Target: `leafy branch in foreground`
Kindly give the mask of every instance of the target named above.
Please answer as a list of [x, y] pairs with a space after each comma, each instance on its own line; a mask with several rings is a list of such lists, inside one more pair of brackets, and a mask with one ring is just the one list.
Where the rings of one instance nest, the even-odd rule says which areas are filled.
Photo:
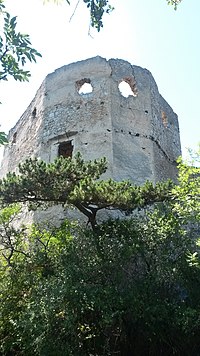
[[[102, 28], [103, 28], [103, 18], [104, 14], [110, 14], [114, 9], [115, 8], [111, 5], [110, 0], [82, 0], [86, 5], [90, 13], [90, 23], [91, 27], [95, 28], [99, 33]], [[182, 0], [166, 0], [168, 4], [173, 6], [176, 11], [178, 5], [180, 4]], [[49, 2], [53, 2], [56, 4], [62, 3], [64, 1], [62, 0], [43, 0], [44, 3]], [[72, 16], [73, 16], [80, 1], [81, 0], [77, 0], [77, 1], [74, 12]], [[70, 6], [70, 2], [69, 0], [64, 0], [69, 4]]]
[[61, 157], [57, 158], [53, 163], [49, 163], [36, 159], [29, 159], [24, 163], [19, 166], [19, 174], [13, 173], [9, 173], [0, 183], [0, 197], [3, 203], [28, 202], [31, 209], [44, 205], [61, 204], [65, 206], [72, 206], [76, 208], [86, 216], [94, 229], [96, 225], [96, 215], [99, 210], [106, 209], [112, 210], [113, 209], [129, 213], [138, 208], [142, 208], [155, 202], [159, 202], [168, 199], [169, 191], [174, 184], [170, 181], [163, 183], [159, 183], [154, 186], [149, 181], [142, 187], [132, 185], [130, 181], [117, 182], [111, 179], [107, 180], [99, 180], [100, 176], [106, 172], [107, 166], [105, 158], [98, 160], [85, 162], [79, 153], [72, 159], [68, 159]]
[[7, 136], [4, 132], [0, 132], [0, 145], [3, 145], [7, 143], [8, 142], [7, 137]]
[[96, 0], [82, 0], [86, 3], [88, 10], [89, 8], [90, 14], [91, 26], [97, 29], [98, 33], [103, 27], [103, 23], [102, 19], [104, 14], [108, 14], [112, 12], [114, 8], [110, 5], [108, 0], [100, 0], [102, 1]]
[[41, 55], [38, 51], [31, 47], [29, 35], [20, 33], [16, 31], [17, 22], [16, 17], [11, 17], [11, 15], [5, 10], [5, 6], [2, 0], [0, 2], [0, 16], [3, 20], [4, 24], [3, 25], [2, 34], [0, 37], [0, 80], [7, 80], [8, 76], [12, 76], [15, 80], [24, 81], [28, 81], [30, 76], [30, 72], [23, 69], [28, 59], [31, 63], [32, 61], [36, 62], [36, 57], [41, 57]]
[[172, 5], [173, 6], [175, 10], [177, 10], [177, 6], [183, 1], [181, 0], [166, 0], [168, 4], [168, 5]]
[[[98, 32], [103, 28], [103, 18], [104, 14], [110, 14], [114, 9], [110, 3], [110, 0], [82, 0], [86, 5], [90, 13], [90, 23], [91, 27], [95, 28]], [[64, 1], [61, 0], [44, 0], [44, 2], [53, 2], [57, 4], [58, 4]], [[77, 0], [77, 3], [74, 11], [72, 16], [72, 18], [74, 14], [80, 1], [81, 0]], [[69, 4], [70, 6], [70, 2], [69, 0], [64, 0]]]

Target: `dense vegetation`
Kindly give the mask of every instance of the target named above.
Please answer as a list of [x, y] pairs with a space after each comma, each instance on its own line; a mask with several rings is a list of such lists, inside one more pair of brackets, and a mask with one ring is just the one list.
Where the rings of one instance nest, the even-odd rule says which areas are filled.
[[[21, 176], [10, 175], [0, 184], [0, 192], [2, 207], [0, 218], [1, 253], [0, 262], [0, 352], [1, 356], [20, 355], [32, 356], [97, 355], [200, 355], [200, 277], [198, 252], [200, 220], [200, 169], [179, 162], [179, 185], [170, 183], [154, 186], [147, 184], [143, 187], [135, 187], [128, 183], [115, 183], [114, 190], [112, 181], [102, 182], [98, 179], [107, 164], [104, 160], [97, 162], [84, 162], [79, 156], [73, 160], [58, 160], [50, 166], [44, 163], [30, 160], [21, 166]], [[59, 227], [40, 225], [13, 227], [13, 219], [20, 215], [20, 206], [13, 201], [29, 202], [29, 208], [36, 208], [33, 201], [40, 205], [42, 201], [56, 204], [61, 202], [81, 211], [79, 203], [85, 208], [119, 209], [125, 215], [120, 219], [112, 219], [102, 222], [97, 218], [94, 225], [88, 215], [88, 225], [66, 221]], [[30, 167], [35, 167], [35, 171], [29, 178]], [[9, 199], [11, 188], [14, 194]], [[55, 168], [60, 166], [58, 174]], [[35, 172], [38, 178], [36, 186]]]

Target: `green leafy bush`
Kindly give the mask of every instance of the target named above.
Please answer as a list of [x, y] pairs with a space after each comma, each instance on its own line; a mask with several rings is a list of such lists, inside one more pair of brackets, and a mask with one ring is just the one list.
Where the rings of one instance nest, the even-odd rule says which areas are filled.
[[33, 226], [31, 231], [24, 230], [11, 232], [19, 238], [13, 242], [13, 253], [10, 259], [10, 247], [5, 244], [6, 239], [4, 236], [4, 251], [1, 258], [1, 274], [0, 333], [1, 355], [10, 355], [127, 355], [198, 355], [200, 344], [199, 339], [200, 322], [199, 318], [200, 304], [200, 276], [198, 267], [190, 265], [187, 261], [188, 252], [195, 251], [195, 245], [170, 211], [166, 207], [165, 211], [155, 210], [152, 214], [138, 218], [123, 220], [110, 220], [98, 226], [98, 231], [82, 229], [73, 223], [66, 222], [59, 228], [49, 229]]

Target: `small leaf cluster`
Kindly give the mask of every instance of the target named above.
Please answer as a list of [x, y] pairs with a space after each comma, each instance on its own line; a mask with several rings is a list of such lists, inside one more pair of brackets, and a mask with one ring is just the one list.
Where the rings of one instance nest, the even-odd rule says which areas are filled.
[[0, 145], [6, 145], [4, 144], [8, 143], [7, 136], [4, 132], [0, 132]]
[[175, 10], [177, 10], [177, 6], [181, 3], [182, 0], [167, 0], [168, 5], [172, 5], [173, 6]]
[[83, 0], [90, 12], [90, 14], [91, 26], [97, 29], [98, 33], [103, 27], [103, 16], [105, 13], [108, 14], [112, 12], [114, 8], [110, 5], [109, 0]]

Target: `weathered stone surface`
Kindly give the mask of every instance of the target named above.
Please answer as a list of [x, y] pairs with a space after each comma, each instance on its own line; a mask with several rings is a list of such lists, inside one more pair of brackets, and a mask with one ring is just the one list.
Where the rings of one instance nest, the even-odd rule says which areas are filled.
[[[52, 161], [57, 157], [59, 144], [68, 141], [72, 141], [73, 147], [73, 153], [80, 151], [85, 159], [92, 159], [106, 156], [109, 163], [109, 167], [106, 177], [111, 177], [116, 180], [129, 179], [138, 184], [144, 183], [147, 179], [154, 182], [171, 178], [176, 179], [176, 159], [181, 153], [178, 121], [177, 116], [159, 93], [157, 86], [151, 74], [148, 70], [132, 65], [126, 61], [119, 59], [113, 59], [107, 60], [100, 57], [96, 57], [61, 67], [47, 76], [39, 89], [30, 105], [9, 134], [9, 144], [5, 149], [1, 170], [1, 175], [5, 175], [9, 171], [15, 170], [18, 163], [31, 156], [36, 156], [48, 162]], [[123, 80], [130, 85], [133, 94], [126, 98], [121, 93], [118, 86]], [[90, 94], [79, 94], [80, 86], [85, 83], [91, 83], [93, 90]]]

